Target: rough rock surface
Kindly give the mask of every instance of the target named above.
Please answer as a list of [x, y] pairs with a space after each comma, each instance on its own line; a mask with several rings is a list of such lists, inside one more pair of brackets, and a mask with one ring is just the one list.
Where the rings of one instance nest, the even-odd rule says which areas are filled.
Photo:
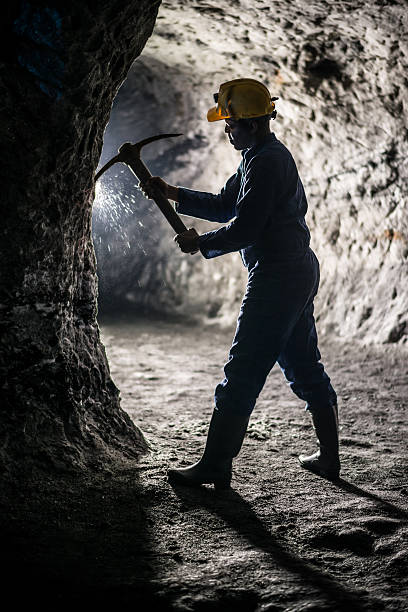
[[[123, 140], [136, 140], [156, 132], [185, 132], [179, 142], [151, 148], [152, 171], [161, 172], [171, 182], [208, 191], [217, 191], [239, 163], [240, 156], [226, 143], [222, 123], [207, 125], [205, 114], [221, 81], [247, 75], [265, 81], [278, 99], [278, 118], [272, 125], [276, 134], [294, 153], [309, 199], [308, 222], [312, 231], [312, 245], [321, 260], [322, 280], [317, 307], [320, 331], [367, 342], [406, 342], [408, 330], [406, 315], [407, 258], [408, 254], [407, 189], [408, 14], [404, 0], [291, 2], [287, 0], [275, 2], [236, 0], [225, 6], [212, 0], [187, 0], [178, 3], [163, 1], [154, 33], [119, 94], [104, 144], [107, 158]], [[246, 276], [237, 253], [210, 261], [178, 255], [171, 240], [172, 232], [160, 218], [160, 213], [136, 197], [137, 212], [121, 218], [116, 226], [100, 231], [100, 224], [95, 226], [104, 297], [185, 313], [201, 313], [208, 320], [230, 325], [235, 319]], [[203, 232], [215, 225], [186, 219]], [[107, 189], [115, 193], [124, 183], [122, 174], [119, 181]], [[113, 211], [117, 214], [125, 205], [119, 196]], [[126, 195], [134, 195], [133, 180]], [[156, 166], [153, 158], [157, 152], [161, 156]], [[100, 208], [110, 207], [100, 197]]]
[[93, 195], [93, 176], [100, 154], [104, 129], [109, 117], [112, 101], [130, 66], [142, 49], [154, 25], [158, 4], [150, 0], [135, 3], [121, 0], [100, 4], [89, 2], [55, 3], [52, 8], [42, 2], [8, 3], [5, 9], [1, 81], [2, 105], [0, 127], [2, 151], [1, 179], [2, 209], [0, 272], [1, 276], [0, 310], [1, 314], [1, 462], [6, 469], [14, 459], [26, 466], [31, 458], [62, 467], [90, 463], [117, 451], [136, 455], [146, 447], [143, 436], [119, 406], [119, 393], [111, 379], [96, 320], [96, 285], [95, 260], [91, 237], [91, 210]]

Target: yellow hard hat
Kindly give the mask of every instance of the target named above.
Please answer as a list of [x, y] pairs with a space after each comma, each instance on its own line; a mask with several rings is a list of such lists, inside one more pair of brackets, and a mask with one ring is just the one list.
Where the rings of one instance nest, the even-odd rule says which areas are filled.
[[207, 114], [208, 121], [211, 122], [230, 118], [236, 120], [247, 118], [253, 118], [267, 115], [271, 115], [274, 119], [276, 114], [274, 101], [279, 98], [271, 98], [270, 94], [266, 86], [254, 79], [245, 78], [229, 81], [220, 85], [219, 92], [213, 96], [217, 106], [210, 108]]

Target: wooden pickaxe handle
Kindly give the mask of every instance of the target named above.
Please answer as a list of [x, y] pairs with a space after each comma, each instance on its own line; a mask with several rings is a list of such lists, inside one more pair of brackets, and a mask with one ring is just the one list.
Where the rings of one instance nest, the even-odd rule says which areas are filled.
[[[141, 159], [140, 153], [143, 146], [159, 139], [182, 135], [180, 134], [162, 134], [145, 139], [135, 144], [125, 143], [120, 147], [118, 155], [113, 158], [96, 174], [95, 179], [96, 180], [115, 163], [119, 162], [126, 163], [143, 186], [152, 176], [150, 172]], [[149, 189], [149, 194], [162, 212], [173, 229], [178, 234], [187, 231], [187, 229], [183, 222], [161, 190], [154, 186]]]
[[[124, 162], [132, 171], [139, 180], [142, 185], [146, 183], [152, 176], [150, 172], [140, 157], [140, 149], [135, 145], [126, 143], [119, 148], [119, 154], [124, 157]], [[178, 234], [187, 231], [187, 228], [167, 198], [163, 194], [159, 188], [153, 186], [149, 188], [149, 193], [173, 229]]]

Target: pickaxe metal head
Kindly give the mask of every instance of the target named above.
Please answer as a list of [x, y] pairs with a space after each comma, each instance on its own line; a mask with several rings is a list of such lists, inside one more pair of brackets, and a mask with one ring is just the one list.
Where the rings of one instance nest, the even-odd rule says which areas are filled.
[[[118, 155], [113, 158], [95, 175], [95, 181], [116, 162], [122, 162], [128, 165], [129, 167], [142, 184], [146, 183], [151, 177], [151, 174], [141, 159], [140, 154], [142, 147], [150, 143], [165, 138], [181, 136], [183, 134], [162, 134], [147, 138], [135, 144], [125, 143], [120, 147]], [[174, 230], [178, 234], [188, 230], [170, 203], [159, 189], [153, 187], [151, 196]]]
[[161, 134], [149, 137], [135, 144], [125, 143], [120, 147], [118, 155], [115, 156], [102, 167], [95, 176], [95, 181], [99, 179], [101, 175], [109, 169], [113, 165], [118, 162], [122, 162], [126, 163], [131, 158], [140, 158], [140, 154], [142, 147], [152, 142], [165, 138], [181, 136], [183, 134], [178, 133], [176, 134]]

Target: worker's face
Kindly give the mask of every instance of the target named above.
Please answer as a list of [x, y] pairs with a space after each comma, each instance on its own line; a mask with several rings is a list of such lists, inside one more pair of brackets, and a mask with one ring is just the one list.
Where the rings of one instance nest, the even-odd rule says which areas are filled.
[[231, 119], [225, 119], [225, 131], [227, 134], [230, 142], [236, 150], [242, 150], [251, 147], [254, 143], [254, 130], [252, 125], [245, 123]]

